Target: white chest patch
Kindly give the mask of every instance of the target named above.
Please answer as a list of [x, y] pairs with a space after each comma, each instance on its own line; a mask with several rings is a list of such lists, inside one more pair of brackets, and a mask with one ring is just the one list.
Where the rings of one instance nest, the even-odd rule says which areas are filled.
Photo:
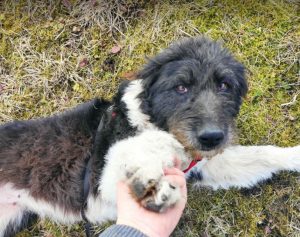
[[141, 80], [135, 80], [131, 82], [125, 90], [125, 92], [121, 100], [125, 103], [128, 110], [128, 119], [130, 123], [133, 127], [137, 127], [138, 131], [140, 132], [146, 129], [153, 129], [157, 130], [158, 129], [155, 125], [150, 122], [150, 117], [142, 112], [140, 108], [141, 102], [141, 101], [138, 97], [139, 94], [143, 92], [143, 89]]

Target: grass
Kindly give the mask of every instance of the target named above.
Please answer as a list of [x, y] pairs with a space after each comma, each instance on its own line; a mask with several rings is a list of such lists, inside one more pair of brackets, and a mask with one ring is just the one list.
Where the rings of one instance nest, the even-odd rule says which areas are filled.
[[[104, 1], [77, 1], [7, 0], [0, 2], [0, 123], [18, 119], [30, 119], [55, 113], [97, 96], [111, 98], [115, 92], [122, 76], [139, 68], [145, 61], [145, 55], [150, 56], [169, 45], [172, 41], [183, 37], [203, 34], [224, 43], [248, 69], [248, 76], [250, 91], [244, 102], [238, 121], [238, 127], [240, 131], [240, 144], [275, 144], [281, 146], [291, 146], [300, 142], [300, 29], [299, 4], [293, 0], [239, 1], [211, 1], [207, 0], [191, 1], [150, 1], [126, 0]], [[300, 193], [299, 174], [284, 172], [274, 177], [271, 181], [258, 185], [250, 190], [227, 190], [213, 191], [208, 189], [190, 190], [188, 206], [173, 236], [300, 236]], [[22, 232], [19, 236], [83, 236], [82, 225], [61, 226], [46, 220], [38, 223], [30, 230]], [[120, 46], [121, 50], [118, 54], [110, 51], [115, 46]], [[106, 227], [98, 227], [99, 232]]]

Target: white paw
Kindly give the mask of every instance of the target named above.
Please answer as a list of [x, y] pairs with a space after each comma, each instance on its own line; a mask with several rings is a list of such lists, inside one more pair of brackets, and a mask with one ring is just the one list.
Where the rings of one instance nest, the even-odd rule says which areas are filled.
[[128, 182], [134, 198], [138, 200], [143, 206], [151, 210], [159, 212], [163, 211], [168, 207], [177, 202], [180, 198], [180, 193], [177, 187], [172, 186], [165, 180], [163, 170], [166, 167], [174, 167], [175, 158], [181, 161], [181, 168], [184, 169], [188, 166], [190, 159], [185, 153], [183, 146], [171, 135], [162, 131], [153, 131], [147, 130], [138, 135], [118, 142], [111, 147], [106, 157], [106, 164], [101, 181], [100, 189], [105, 200], [112, 202], [117, 202], [115, 197], [117, 182], [121, 180]]
[[172, 184], [163, 176], [163, 172], [157, 172], [156, 175], [151, 176], [143, 174], [149, 174], [148, 169], [147, 171], [142, 169], [138, 169], [135, 173], [130, 172], [128, 176], [128, 180], [129, 186], [132, 192], [133, 197], [140, 202], [142, 206], [152, 211], [159, 212], [164, 212], [167, 208], [172, 206], [180, 200], [181, 194], [179, 188], [176, 184]]

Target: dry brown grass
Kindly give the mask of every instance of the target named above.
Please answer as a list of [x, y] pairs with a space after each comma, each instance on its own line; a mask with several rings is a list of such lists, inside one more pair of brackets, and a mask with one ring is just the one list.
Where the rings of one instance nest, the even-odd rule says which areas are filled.
[[[211, 1], [207, 0], [191, 1], [140, 1], [136, 0], [120, 1], [79, 1], [5, 0], [0, 3], [0, 122], [6, 122], [15, 119], [28, 119], [52, 114], [97, 96], [112, 98], [120, 81], [119, 77], [125, 73], [137, 70], [144, 61], [145, 55], [151, 56], [178, 38], [205, 34], [214, 39], [220, 40], [245, 64], [249, 71], [250, 92], [244, 103], [238, 122], [241, 133], [240, 142], [244, 144], [275, 144], [285, 146], [298, 144], [300, 139], [300, 29], [299, 6], [298, 1], [271, 0], [267, 1]], [[188, 205], [179, 226], [173, 236], [300, 236], [300, 193], [299, 174], [284, 172], [269, 182], [259, 185], [250, 190], [215, 191], [204, 189], [190, 192]], [[20, 236], [83, 236], [82, 227], [78, 225], [67, 227], [54, 224], [47, 220], [38, 223], [32, 230], [23, 232]], [[121, 46], [121, 51], [115, 54], [110, 52], [113, 46]], [[101, 226], [99, 232], [106, 227]]]

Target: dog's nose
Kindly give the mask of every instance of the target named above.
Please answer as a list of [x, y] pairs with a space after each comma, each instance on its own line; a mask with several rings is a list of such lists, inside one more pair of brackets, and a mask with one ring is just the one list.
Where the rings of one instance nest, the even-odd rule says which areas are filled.
[[212, 148], [218, 145], [223, 141], [224, 137], [224, 133], [221, 131], [215, 131], [211, 132], [205, 132], [198, 137], [200, 143], [207, 148]]

